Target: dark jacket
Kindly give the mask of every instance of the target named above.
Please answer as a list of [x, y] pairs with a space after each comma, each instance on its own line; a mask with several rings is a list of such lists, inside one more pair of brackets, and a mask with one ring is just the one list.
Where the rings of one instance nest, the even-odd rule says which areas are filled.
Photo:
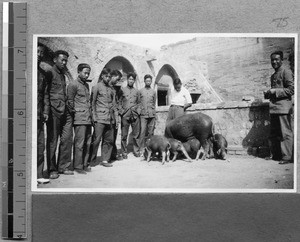
[[276, 92], [273, 94], [268, 95], [265, 97], [270, 99], [270, 114], [287, 114], [291, 113], [292, 107], [292, 97], [294, 94], [294, 78], [292, 73], [291, 70], [281, 66], [271, 77], [271, 88], [274, 88]]
[[150, 118], [155, 117], [156, 113], [155, 107], [156, 107], [156, 91], [150, 88], [145, 88], [145, 87], [140, 90], [139, 91], [140, 97], [140, 101], [141, 117], [148, 117]]
[[138, 118], [140, 114], [140, 108], [139, 91], [133, 87], [131, 88], [127, 86], [126, 87], [122, 87], [120, 91], [118, 107], [119, 114], [124, 118], [128, 119], [133, 118]]
[[68, 106], [70, 110], [70, 112], [74, 114], [74, 125], [87, 125], [91, 124], [92, 120], [91, 111], [90, 98], [89, 87], [87, 83], [82, 81], [79, 77], [74, 82], [70, 83], [67, 88]]
[[48, 83], [48, 90], [50, 102], [50, 109], [53, 114], [58, 117], [60, 117], [65, 114], [66, 110], [66, 102], [67, 98], [66, 91], [66, 82], [64, 74], [54, 65], [47, 73], [46, 76]]
[[49, 115], [49, 96], [47, 86], [48, 86], [47, 81], [45, 76], [46, 72], [39, 67], [38, 68], [38, 101], [37, 114], [37, 118], [38, 120], [42, 120], [44, 119], [43, 114]]
[[93, 120], [99, 122], [99, 123], [110, 124], [114, 124], [116, 123], [117, 115], [117, 110], [115, 96], [115, 91], [109, 85], [105, 85], [102, 80], [96, 84], [96, 85], [92, 87], [92, 94], [91, 98], [92, 108]]

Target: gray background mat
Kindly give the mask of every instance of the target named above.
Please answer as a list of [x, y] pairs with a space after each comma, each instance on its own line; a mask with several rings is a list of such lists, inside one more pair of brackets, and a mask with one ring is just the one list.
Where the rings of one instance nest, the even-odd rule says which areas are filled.
[[[34, 194], [30, 193], [31, 145], [31, 127], [28, 126], [28, 219], [28, 241], [170, 241], [300, 241], [300, 194], [295, 194]], [[300, 29], [300, 2], [296, 0], [292, 1], [280, 0], [273, 1], [269, 0], [240, 1], [234, 0], [208, 0], [204, 1], [188, 0], [127, 0], [115, 1], [111, 0], [93, 1], [82, 0], [48, 1], [28, 0], [27, 71], [28, 75], [27, 92], [27, 107], [30, 114], [32, 103], [31, 93], [32, 61], [32, 34], [91, 34], [114, 33], [182, 33], [186, 32], [203, 33], [298, 33]], [[29, 115], [27, 124], [32, 123]]]

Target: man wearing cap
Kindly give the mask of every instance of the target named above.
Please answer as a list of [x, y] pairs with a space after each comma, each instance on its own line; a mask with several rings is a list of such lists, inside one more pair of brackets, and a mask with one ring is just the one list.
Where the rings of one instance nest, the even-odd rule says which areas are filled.
[[186, 88], [182, 86], [182, 82], [179, 78], [175, 78], [173, 81], [173, 86], [175, 87], [171, 89], [170, 102], [170, 106], [168, 114], [167, 121], [168, 122], [176, 118], [185, 114], [186, 109], [190, 107], [192, 105], [192, 101], [191, 96], [189, 92]]
[[283, 66], [283, 51], [274, 51], [270, 56], [271, 64], [275, 71], [271, 77], [271, 89], [265, 92], [264, 93], [265, 98], [270, 100], [269, 108], [270, 116], [270, 130], [269, 141], [272, 159], [280, 161], [279, 164], [284, 164], [292, 162], [293, 152], [293, 135], [291, 123], [291, 116], [293, 108], [292, 97], [294, 94], [294, 79], [292, 71], [286, 67]]
[[38, 58], [38, 81], [37, 85], [38, 87], [38, 91], [37, 124], [37, 178], [37, 182], [40, 184], [44, 184], [49, 183], [49, 179], [45, 178], [43, 173], [44, 165], [44, 154], [45, 146], [44, 127], [44, 123], [47, 122], [49, 114], [49, 95], [47, 91], [47, 81], [45, 76], [45, 72], [40, 66], [41, 60], [43, 59], [44, 55], [45, 48], [42, 44], [38, 44], [37, 52]]
[[[50, 179], [55, 179], [59, 177], [59, 173], [67, 175], [72, 175], [73, 171], [69, 170], [68, 168], [71, 163], [71, 157], [73, 128], [72, 117], [67, 107], [67, 103], [65, 71], [69, 55], [65, 50], [59, 50], [54, 53], [54, 66], [47, 72], [48, 90], [50, 102], [50, 109], [47, 127], [47, 158], [48, 170], [50, 173]], [[57, 163], [56, 160], [56, 153], [58, 138], [60, 138], [58, 157]]]
[[74, 154], [73, 158], [74, 164], [74, 169], [77, 173], [82, 174], [92, 171], [88, 163], [89, 159], [90, 152], [91, 136], [92, 120], [90, 100], [89, 86], [86, 82], [90, 74], [91, 67], [87, 64], [83, 63], [78, 65], [77, 69], [78, 75], [77, 79], [72, 83], [69, 84], [67, 90], [68, 102], [70, 110], [73, 115], [75, 136], [74, 139]]

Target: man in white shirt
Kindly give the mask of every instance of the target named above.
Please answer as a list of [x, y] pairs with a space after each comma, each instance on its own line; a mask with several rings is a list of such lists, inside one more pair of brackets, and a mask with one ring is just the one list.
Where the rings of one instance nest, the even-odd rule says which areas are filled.
[[175, 87], [171, 89], [170, 101], [170, 105], [171, 105], [169, 109], [167, 121], [168, 122], [176, 118], [185, 114], [185, 110], [191, 106], [192, 105], [192, 101], [191, 96], [189, 92], [186, 88], [182, 86], [182, 82], [179, 78], [175, 78], [173, 81], [173, 86]]

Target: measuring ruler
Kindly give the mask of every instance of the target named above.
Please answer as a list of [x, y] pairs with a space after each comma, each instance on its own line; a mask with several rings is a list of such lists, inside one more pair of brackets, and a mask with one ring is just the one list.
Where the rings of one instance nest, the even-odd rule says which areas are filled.
[[26, 3], [21, 3], [3, 2], [3, 32], [2, 85], [2, 179], [2, 238], [26, 238], [26, 213], [27, 209], [26, 200], [26, 92], [26, 31], [27, 25], [26, 21], [27, 13], [27, 7]]

